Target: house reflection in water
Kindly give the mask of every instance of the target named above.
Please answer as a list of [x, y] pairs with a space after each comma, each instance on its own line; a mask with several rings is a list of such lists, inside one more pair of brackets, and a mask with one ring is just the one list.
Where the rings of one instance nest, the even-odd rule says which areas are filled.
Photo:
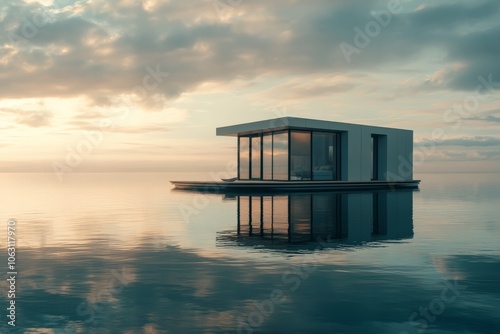
[[263, 246], [276, 247], [287, 247], [291, 244], [303, 246], [321, 240], [332, 240], [332, 247], [339, 244], [346, 245], [353, 245], [382, 240], [413, 238], [413, 223], [412, 219], [413, 199], [413, 191], [385, 191], [348, 193], [330, 192], [250, 195], [237, 195], [238, 209], [237, 230], [223, 232], [219, 233], [218, 240], [220, 246], [239, 245]]

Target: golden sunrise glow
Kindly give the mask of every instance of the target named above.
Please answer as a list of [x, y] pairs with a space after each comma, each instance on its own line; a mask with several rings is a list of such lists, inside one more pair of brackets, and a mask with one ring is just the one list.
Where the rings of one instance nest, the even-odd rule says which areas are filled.
[[[198, 3], [148, 0], [140, 1], [121, 0], [113, 5], [103, 0], [74, 2], [46, 1], [20, 1], [19, 8], [28, 21], [11, 19], [6, 9], [0, 9], [0, 16], [8, 28], [0, 54], [2, 89], [0, 93], [0, 127], [4, 134], [0, 140], [3, 155], [0, 171], [52, 172], [54, 162], [65, 161], [68, 149], [77, 149], [88, 131], [100, 131], [103, 141], [91, 149], [75, 171], [125, 171], [129, 169], [147, 171], [172, 171], [217, 169], [232, 156], [235, 143], [229, 138], [215, 138], [215, 127], [285, 116], [293, 116], [413, 129], [416, 146], [432, 143], [434, 149], [415, 170], [420, 171], [456, 169], [460, 171], [496, 171], [500, 166], [498, 127], [500, 105], [495, 97], [500, 80], [496, 50], [478, 45], [497, 24], [494, 16], [466, 24], [450, 20], [456, 32], [436, 43], [435, 39], [445, 38], [432, 30], [432, 25], [420, 24], [412, 17], [433, 12], [438, 5], [403, 3], [399, 20], [395, 18], [375, 36], [356, 36], [356, 27], [364, 28], [367, 22], [377, 22], [372, 14], [359, 13], [357, 21], [346, 21], [340, 3], [311, 6], [294, 2], [252, 3], [245, 1], [226, 3], [207, 1]], [[397, 36], [411, 36], [414, 30], [422, 31], [426, 39], [415, 41]], [[444, 133], [442, 138], [432, 138], [436, 130]], [[358, 45], [366, 38], [370, 39], [366, 45]], [[360, 9], [348, 7], [353, 13]]]

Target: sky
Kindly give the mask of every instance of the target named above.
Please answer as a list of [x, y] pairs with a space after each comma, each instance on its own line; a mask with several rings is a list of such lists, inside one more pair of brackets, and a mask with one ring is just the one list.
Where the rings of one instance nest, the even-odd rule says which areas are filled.
[[75, 172], [233, 172], [236, 156], [236, 140], [232, 137], [215, 137], [216, 127], [285, 116], [292, 116], [409, 129], [415, 132], [415, 172], [500, 172], [500, 2], [496, 0], [449, 0], [433, 1], [411, 0], [321, 0], [309, 1], [287, 0], [146, 0], [95, 1], [51, 0], [36, 1], [2, 0], [0, 7], [0, 172], [53, 172], [58, 178]]

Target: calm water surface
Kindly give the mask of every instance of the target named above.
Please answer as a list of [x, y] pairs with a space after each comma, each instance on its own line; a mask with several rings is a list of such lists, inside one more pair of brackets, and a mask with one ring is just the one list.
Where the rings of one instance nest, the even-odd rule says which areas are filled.
[[[16, 218], [17, 235], [16, 328], [7, 325], [7, 280], [1, 282], [1, 333], [394, 333], [498, 333], [500, 329], [500, 174], [420, 174], [420, 191], [304, 194], [297, 195], [277, 194], [206, 195], [172, 190], [168, 180], [193, 179], [204, 175], [138, 174], [71, 174], [61, 183], [51, 174], [0, 174], [0, 220], [5, 241], [8, 218]], [[3, 276], [7, 273], [7, 244], [1, 242], [0, 260]]]

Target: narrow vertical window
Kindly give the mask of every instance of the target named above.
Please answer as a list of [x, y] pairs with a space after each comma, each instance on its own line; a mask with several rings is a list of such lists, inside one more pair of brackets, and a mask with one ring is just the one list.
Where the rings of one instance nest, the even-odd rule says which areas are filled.
[[249, 167], [250, 162], [249, 157], [250, 159], [250, 153], [249, 138], [247, 137], [239, 137], [239, 179], [246, 180], [250, 178], [250, 174]]
[[273, 180], [288, 180], [288, 132], [278, 132], [273, 134]]
[[263, 167], [263, 180], [272, 180], [272, 165], [273, 159], [272, 144], [272, 134], [267, 134], [263, 136], [263, 163], [262, 161]]
[[251, 137], [251, 178], [254, 179], [261, 179], [261, 137], [259, 136], [254, 136], [256, 137]]
[[307, 132], [291, 131], [291, 146], [290, 151], [291, 157], [290, 180], [311, 180], [311, 133]]
[[313, 176], [313, 180], [339, 180], [338, 165], [339, 155], [337, 141], [337, 134], [333, 133], [328, 133], [314, 132], [313, 135]]

